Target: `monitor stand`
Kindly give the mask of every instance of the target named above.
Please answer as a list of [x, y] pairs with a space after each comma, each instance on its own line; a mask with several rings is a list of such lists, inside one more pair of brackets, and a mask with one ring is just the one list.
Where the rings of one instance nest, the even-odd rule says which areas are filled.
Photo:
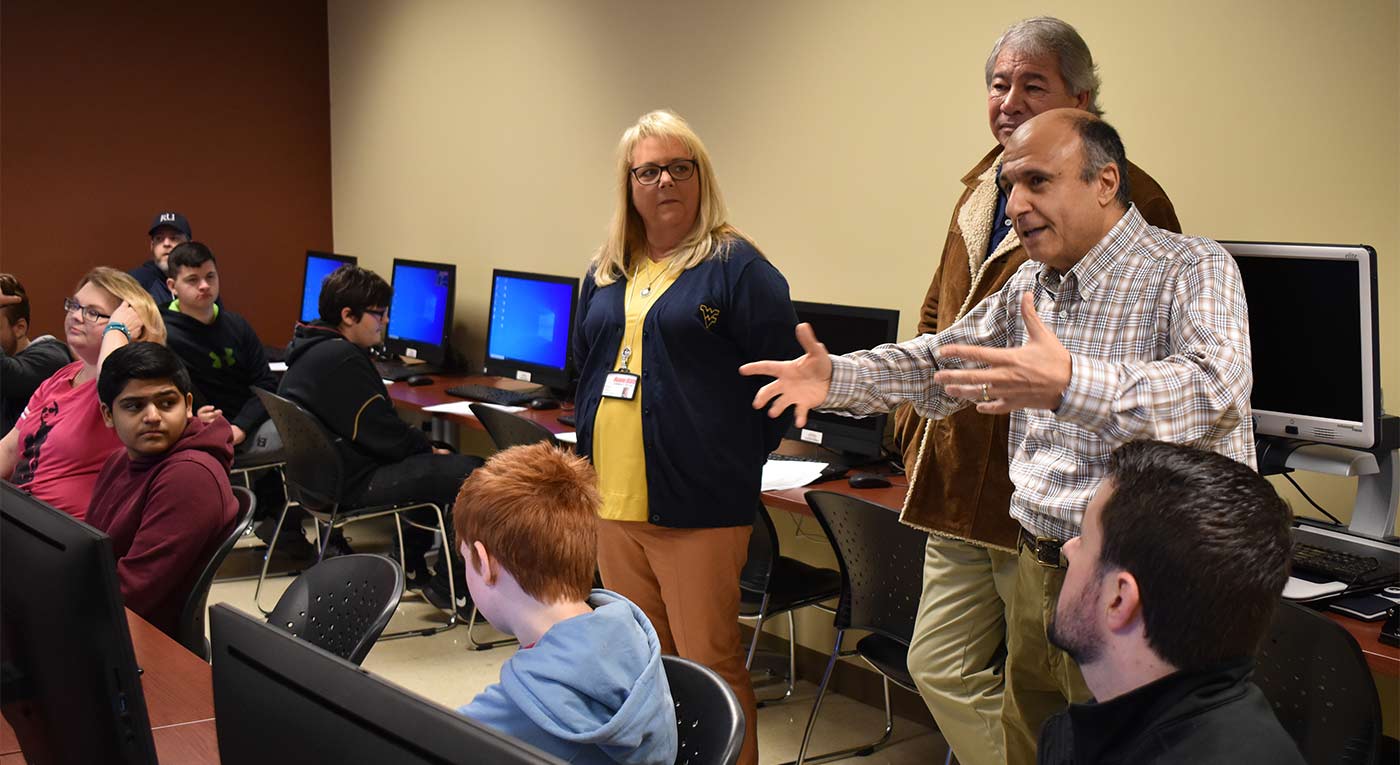
[[1299, 470], [1357, 478], [1358, 488], [1351, 520], [1347, 527], [1339, 528], [1331, 524], [1300, 519], [1300, 523], [1306, 526], [1330, 529], [1335, 532], [1394, 545], [1397, 541], [1395, 533], [1400, 507], [1400, 445], [1395, 442], [1395, 416], [1386, 415], [1381, 442], [1374, 448], [1367, 450], [1264, 436], [1258, 438], [1260, 474], [1267, 475]]

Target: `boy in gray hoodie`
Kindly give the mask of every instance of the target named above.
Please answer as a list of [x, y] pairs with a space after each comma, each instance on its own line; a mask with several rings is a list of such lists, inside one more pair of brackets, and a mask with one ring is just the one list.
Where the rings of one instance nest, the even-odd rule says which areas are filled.
[[589, 461], [543, 443], [499, 451], [464, 482], [454, 505], [454, 523], [474, 604], [495, 627], [516, 637], [522, 646], [501, 668], [500, 680], [459, 710], [462, 714], [522, 740], [567, 762], [642, 765], [674, 763], [677, 752], [677, 724], [656, 634], [643, 612], [620, 594], [591, 587], [596, 564], [596, 526], [601, 499]]

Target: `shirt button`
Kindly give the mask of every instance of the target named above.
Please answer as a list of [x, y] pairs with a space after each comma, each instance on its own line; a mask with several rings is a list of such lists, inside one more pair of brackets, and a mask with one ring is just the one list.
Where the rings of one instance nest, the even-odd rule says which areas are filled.
[[644, 378], [644, 379], [649, 377], [649, 372], [648, 370], [644, 370], [641, 374], [642, 378]]
[[651, 413], [650, 412], [649, 408], [644, 407], [642, 411], [643, 416], [647, 416]]
[[1008, 227], [1012, 226], [1012, 222], [1009, 218], [1003, 220], [1002, 225]]
[[644, 330], [642, 334], [643, 338], [648, 338], [649, 336], [649, 331]]
[[661, 519], [659, 515], [652, 515], [651, 517], [651, 521], [654, 522], [659, 522]]

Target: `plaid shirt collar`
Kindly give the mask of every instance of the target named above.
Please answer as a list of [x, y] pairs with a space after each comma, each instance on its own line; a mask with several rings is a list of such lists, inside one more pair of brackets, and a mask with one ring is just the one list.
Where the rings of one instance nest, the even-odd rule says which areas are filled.
[[1146, 233], [1147, 224], [1135, 206], [1130, 204], [1128, 209], [1103, 238], [1063, 275], [1042, 264], [1037, 275], [1037, 282], [1053, 294], [1062, 295], [1074, 294], [1083, 302], [1092, 298], [1096, 289], [1115, 265], [1130, 255], [1134, 248], [1130, 245]]

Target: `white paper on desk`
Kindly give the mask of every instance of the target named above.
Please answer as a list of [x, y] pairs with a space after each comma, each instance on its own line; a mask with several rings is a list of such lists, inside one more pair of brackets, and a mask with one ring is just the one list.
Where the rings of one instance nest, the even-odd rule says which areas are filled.
[[1341, 592], [1348, 586], [1344, 583], [1332, 581], [1328, 582], [1312, 582], [1290, 576], [1285, 585], [1282, 595], [1284, 599], [1295, 601], [1307, 601], [1327, 596]]
[[566, 443], [577, 444], [577, 433], [573, 431], [569, 432], [554, 433], [554, 436], [558, 441]]
[[821, 462], [810, 462], [794, 460], [768, 460], [763, 468], [761, 486], [761, 491], [771, 491], [795, 488], [807, 485], [816, 480], [829, 463]]
[[454, 414], [469, 416], [474, 416], [470, 408], [473, 404], [486, 406], [510, 413], [525, 411], [526, 407], [516, 406], [508, 406], [485, 402], [467, 401], [458, 401], [425, 407], [421, 408], [423, 412]]
[[287, 372], [288, 367], [285, 361], [273, 361], [268, 364], [270, 371], [275, 372]]
[[386, 387], [395, 383], [395, 381], [387, 379], [382, 378], [382, 382]]

